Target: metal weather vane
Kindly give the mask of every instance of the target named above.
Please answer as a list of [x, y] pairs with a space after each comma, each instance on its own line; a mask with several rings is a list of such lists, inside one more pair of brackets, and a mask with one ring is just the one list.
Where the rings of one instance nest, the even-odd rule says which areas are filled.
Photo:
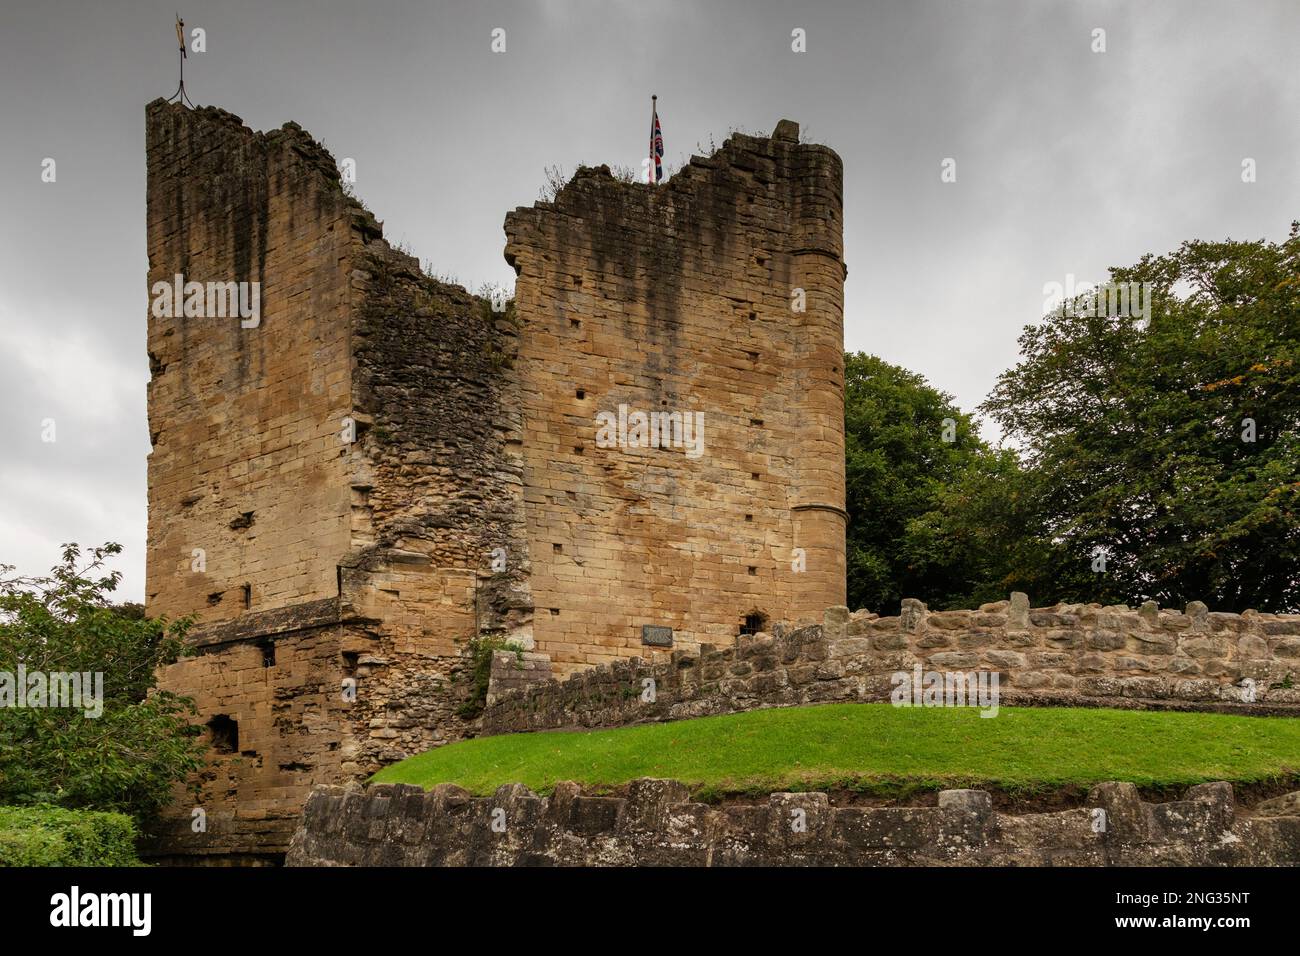
[[192, 108], [196, 108], [194, 103], [190, 100], [186, 92], [184, 82], [184, 63], [187, 57], [184, 29], [184, 22], [177, 12], [175, 27], [179, 52], [178, 60], [179, 66], [179, 83], [176, 92], [168, 98], [168, 102], [176, 100]]

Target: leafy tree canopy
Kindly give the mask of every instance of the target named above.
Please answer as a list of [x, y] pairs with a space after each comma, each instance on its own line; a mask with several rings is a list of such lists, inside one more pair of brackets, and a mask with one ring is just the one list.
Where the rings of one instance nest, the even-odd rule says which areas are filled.
[[[1149, 321], [1105, 314], [1105, 308], [1053, 312], [1021, 335], [1021, 363], [1004, 373], [983, 407], [1025, 448], [1052, 557], [1050, 576], [1063, 599], [1137, 602], [1148, 598], [1173, 607], [1200, 599], [1216, 610], [1300, 611], [1300, 264], [1300, 224], [1294, 224], [1285, 242], [1187, 242], [1169, 256], [1147, 256], [1130, 268], [1111, 269], [1114, 283], [1150, 283]], [[1097, 555], [1105, 555], [1104, 572], [1093, 571]]]
[[850, 518], [847, 549], [849, 605], [895, 614], [903, 597], [918, 597], [934, 607], [958, 607], [1005, 598], [1010, 590], [1027, 587], [1042, 556], [1030, 535], [1032, 507], [1014, 452], [991, 450], [977, 435], [971, 416], [957, 408], [951, 396], [928, 385], [923, 377], [868, 354], [846, 353], [846, 500]]

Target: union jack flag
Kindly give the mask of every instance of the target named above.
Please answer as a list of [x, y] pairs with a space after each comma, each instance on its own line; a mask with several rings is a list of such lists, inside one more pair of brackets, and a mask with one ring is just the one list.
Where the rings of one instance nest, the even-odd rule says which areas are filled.
[[663, 177], [662, 159], [664, 152], [662, 133], [656, 109], [652, 109], [652, 124], [650, 146], [650, 155], [654, 164], [654, 182], [658, 183]]

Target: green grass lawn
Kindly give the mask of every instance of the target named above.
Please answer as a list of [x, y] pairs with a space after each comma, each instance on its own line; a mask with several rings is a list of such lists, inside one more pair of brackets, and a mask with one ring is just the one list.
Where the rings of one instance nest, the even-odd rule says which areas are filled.
[[1178, 787], [1206, 781], [1264, 782], [1300, 772], [1300, 718], [1234, 716], [1218, 714], [1051, 708], [1001, 708], [995, 718], [981, 718], [974, 708], [898, 708], [885, 704], [833, 704], [810, 707], [775, 709], [599, 731], [516, 734], [467, 740], [417, 755], [379, 771], [372, 782], [417, 784], [427, 788], [447, 781], [487, 795], [502, 783], [519, 782], [544, 795], [559, 781], [574, 780], [596, 790], [611, 789], [642, 776], [680, 779], [701, 797], [789, 790], [850, 788], [887, 796], [954, 785], [983, 785], [1004, 791], [1029, 793], [1119, 779], [1150, 787]]

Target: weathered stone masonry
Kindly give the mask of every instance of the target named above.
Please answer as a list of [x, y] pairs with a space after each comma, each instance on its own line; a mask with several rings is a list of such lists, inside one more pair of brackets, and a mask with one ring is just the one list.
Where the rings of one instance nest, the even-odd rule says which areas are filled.
[[[497, 314], [488, 302], [424, 276], [413, 258], [388, 247], [379, 222], [343, 190], [333, 158], [295, 124], [257, 134], [228, 112], [155, 102], [147, 108], [149, 282], [260, 282], [261, 320], [248, 329], [238, 319], [149, 315], [151, 441], [146, 600], [150, 615], [195, 615], [194, 655], [164, 670], [161, 686], [193, 697], [214, 747], [195, 800], [183, 792], [154, 837], [153, 851], [248, 860], [277, 858], [312, 785], [362, 779], [386, 763], [476, 731], [458, 712], [466, 694], [464, 646], [477, 634], [501, 635], [526, 647], [538, 673], [563, 672], [647, 651], [641, 644], [642, 624], [673, 627], [675, 649], [733, 639], [744, 621], [790, 618], [844, 600], [843, 511], [841, 164], [830, 149], [798, 144], [797, 127], [783, 122], [772, 139], [737, 136], [659, 189], [616, 182], [601, 170], [584, 171], [555, 200], [507, 217], [508, 256], [518, 269], [517, 308]], [[596, 448], [594, 415], [623, 403], [641, 409], [705, 413], [705, 454], [691, 461], [678, 449]], [[192, 832], [190, 808], [206, 811], [206, 830]], [[804, 549], [807, 572], [793, 571], [794, 548]], [[493, 551], [507, 556], [505, 571], [491, 568]], [[807, 309], [790, 308], [797, 287]]]
[[[1001, 814], [986, 791], [942, 791], [936, 805], [885, 807], [838, 806], [824, 793], [775, 793], [764, 799], [717, 806], [691, 801], [687, 786], [675, 781], [636, 780], [623, 796], [586, 795], [576, 783], [561, 782], [547, 798], [512, 783], [483, 798], [448, 783], [426, 792], [411, 786], [323, 787], [313, 793], [286, 860], [290, 865], [519, 866], [987, 865], [1180, 866], [1300, 865], [1300, 792], [1239, 808], [1228, 783], [1194, 785], [1181, 800], [1146, 804], [1130, 782], [1094, 785], [1080, 807], [1053, 813]], [[1211, 613], [1197, 601], [1183, 611], [1071, 604], [1032, 609], [1023, 593], [974, 611], [931, 612], [919, 601], [907, 600], [897, 618], [830, 607], [821, 624], [783, 625], [726, 647], [676, 652], [668, 662], [622, 661], [551, 681], [538, 655], [498, 652], [494, 658], [492, 698], [482, 720], [485, 733], [622, 726], [779, 706], [889, 699], [894, 672], [996, 669], [1002, 682], [1000, 703], [1215, 710], [1246, 714], [1300, 714], [1300, 615]], [[801, 811], [802, 830], [792, 827], [793, 811]], [[1245, 681], [1254, 681], [1254, 700], [1248, 700]], [[654, 701], [642, 694], [653, 681]]]
[[[1182, 800], [1154, 804], [1143, 802], [1133, 784], [1112, 782], [1093, 786], [1083, 807], [1052, 813], [1016, 815], [994, 811], [990, 793], [976, 790], [942, 790], [935, 806], [875, 808], [831, 805], [826, 793], [774, 793], [761, 803], [714, 806], [690, 801], [688, 789], [677, 781], [643, 779], [632, 782], [625, 797], [584, 796], [576, 783], [559, 783], [550, 797], [539, 797], [519, 784], [504, 785], [491, 797], [473, 797], [461, 788], [445, 783], [428, 792], [407, 784], [375, 786], [362, 791], [323, 787], [312, 795], [288, 853], [287, 864], [301, 866], [1003, 866], [1267, 866], [1300, 864], [1300, 792], [1276, 798], [1245, 812], [1236, 806], [1231, 784], [1212, 783], [1191, 787]], [[803, 829], [792, 826], [798, 810]], [[505, 826], [493, 829], [494, 814]]]
[[[501, 685], [483, 716], [484, 734], [571, 728], [611, 727], [772, 707], [843, 701], [888, 701], [896, 672], [997, 671], [1001, 703], [1216, 710], [1258, 714], [1300, 714], [1300, 615], [1210, 613], [1197, 601], [1184, 612], [1068, 604], [1031, 610], [1024, 594], [1010, 600], [986, 605], [977, 611], [929, 612], [921, 601], [904, 600], [901, 616], [884, 618], [839, 607], [826, 610], [822, 624], [778, 627], [775, 633], [740, 638], [733, 646], [675, 653], [670, 662], [622, 661], [549, 682], [543, 669], [523, 669], [513, 654], [498, 652], [493, 666]], [[654, 701], [644, 699], [647, 680], [654, 682]], [[1248, 697], [1246, 681], [1253, 681], [1253, 702]]]
[[[932, 612], [909, 600], [897, 619], [844, 610], [841, 165], [832, 150], [798, 143], [798, 127], [783, 121], [771, 138], [736, 136], [658, 188], [616, 182], [605, 169], [583, 170], [554, 200], [506, 216], [507, 256], [518, 272], [516, 305], [508, 311], [423, 275], [416, 260], [384, 242], [381, 224], [343, 189], [332, 157], [295, 124], [257, 134], [228, 112], [153, 102], [147, 109], [149, 286], [171, 280], [261, 283], [261, 319], [150, 316], [148, 613], [196, 616], [191, 656], [163, 670], [161, 686], [194, 698], [213, 749], [194, 798], [183, 792], [152, 838], [153, 853], [270, 862], [284, 853], [312, 787], [358, 781], [399, 758], [475, 733], [604, 726], [822, 701], [887, 699], [895, 670], [999, 670], [1004, 703], [1079, 703], [1293, 713], [1300, 707], [1300, 616], [1075, 606], [1031, 609], [1023, 595], [973, 611]], [[1031, 862], [1053, 859], [1220, 861], [1161, 822], [1135, 855], [1064, 837], [1055, 823], [1019, 844], [1016, 818], [970, 829], [980, 798], [951, 795], [935, 812], [826, 809], [808, 853], [775, 842], [768, 807], [718, 810], [682, 802], [678, 789], [634, 791], [626, 803], [594, 803], [562, 786], [547, 805], [514, 787], [507, 795], [541, 828], [491, 845], [465, 823], [482, 809], [451, 789], [398, 801], [431, 826], [432, 849], [385, 845], [390, 791], [319, 798], [307, 821], [335, 836], [298, 847], [299, 859], [548, 862], [620, 862], [645, 848], [623, 830], [642, 828], [665, 861], [889, 861], [894, 840], [910, 840], [903, 861], [944, 862], [950, 823], [971, 837], [956, 862], [980, 862], [988, 845]], [[689, 459], [680, 448], [597, 448], [596, 413], [629, 409], [704, 414], [703, 455]], [[478, 634], [509, 638], [526, 650], [497, 653], [482, 721], [464, 718], [466, 644]], [[328, 822], [361, 806], [375, 819], [366, 834]], [[705, 821], [675, 851], [655, 842], [679, 832], [670, 820]], [[742, 624], [817, 619], [822, 624], [768, 625], [773, 634], [736, 638]], [[672, 628], [671, 648], [642, 646], [643, 625]], [[1267, 863], [1279, 836], [1271, 830], [1247, 851]], [[1145, 808], [1144, 820], [1183, 820], [1190, 811]], [[190, 809], [204, 809], [207, 826], [194, 833]], [[656, 682], [654, 703], [641, 701], [645, 678]]]
[[[559, 674], [645, 652], [642, 625], [672, 626], [676, 649], [733, 641], [747, 615], [771, 621], [811, 615], [845, 600], [843, 366], [842, 164], [830, 148], [798, 144], [798, 126], [783, 121], [771, 138], [735, 135], [711, 158], [696, 157], [661, 188], [618, 183], [606, 168], [582, 170], [554, 200], [506, 216], [506, 257], [517, 269], [516, 299], [522, 324], [520, 359], [525, 491], [538, 650], [548, 654]], [[596, 447], [596, 414], [620, 409], [703, 415], [703, 453], [694, 460], [678, 449]], [[793, 571], [795, 548], [805, 554], [806, 570]]]
[[[390, 761], [464, 735], [470, 725], [456, 714], [465, 688], [455, 683], [465, 640], [482, 631], [528, 641], [530, 619], [517, 447], [517, 401], [500, 369], [512, 361], [517, 335], [511, 314], [492, 315], [486, 302], [423, 276], [415, 260], [388, 247], [374, 218], [343, 192], [332, 158], [295, 126], [257, 135], [220, 109], [189, 110], [157, 101], [148, 108], [150, 285], [179, 273], [191, 281], [261, 280], [261, 324], [242, 329], [237, 318], [149, 318], [151, 436], [148, 613], [199, 617], [191, 640], [198, 654], [163, 670], [161, 686], [193, 697], [215, 745], [197, 803], [182, 793], [153, 845], [156, 851], [254, 858], [280, 855], [312, 784], [364, 777]], [[497, 546], [519, 557], [514, 570], [490, 575], [485, 556]], [[197, 805], [207, 812], [206, 832], [192, 833], [189, 810]]]

